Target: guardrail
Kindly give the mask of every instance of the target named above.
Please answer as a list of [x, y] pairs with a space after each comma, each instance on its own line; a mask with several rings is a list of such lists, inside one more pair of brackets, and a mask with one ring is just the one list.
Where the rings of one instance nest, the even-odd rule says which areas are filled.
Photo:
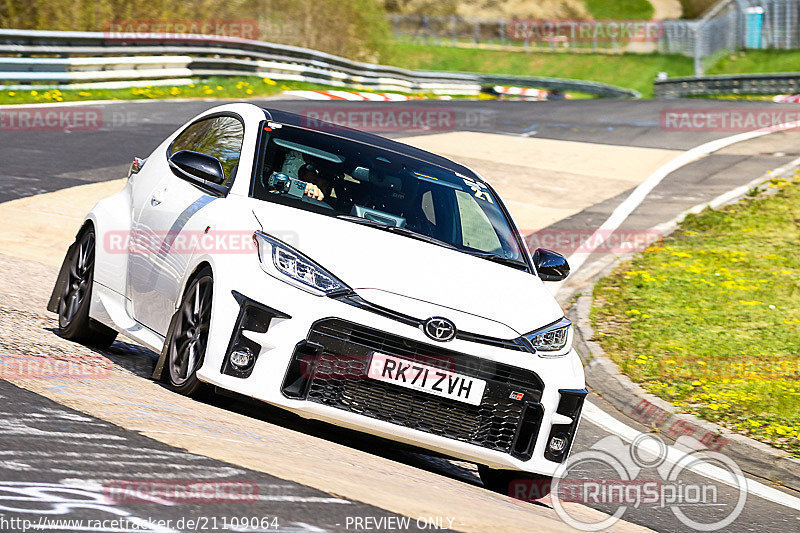
[[0, 83], [45, 84], [63, 85], [78, 83], [85, 87], [94, 84], [135, 85], [145, 83], [162, 84], [170, 80], [185, 80], [191, 77], [226, 76], [256, 76], [282, 80], [303, 81], [343, 87], [365, 87], [376, 90], [458, 95], [476, 95], [485, 86], [507, 83], [523, 86], [574, 91], [608, 97], [639, 97], [638, 92], [599, 83], [538, 77], [492, 76], [467, 73], [416, 71], [396, 67], [359, 62], [326, 53], [304, 48], [252, 40], [202, 35], [153, 35], [131, 36], [97, 32], [77, 32], [18, 30], [0, 30]]
[[558, 90], [562, 92], [571, 91], [577, 91], [602, 97], [621, 98], [640, 98], [641, 94], [635, 90], [623, 88], [597, 82], [572, 80], [557, 78], [535, 78], [520, 76], [498, 75], [477, 75], [480, 83], [485, 86], [502, 85], [511, 85], [521, 87], [528, 86], [551, 90]]
[[769, 74], [726, 75], [713, 76], [669, 78], [664, 80], [655, 80], [654, 85], [654, 93], [657, 98], [676, 98], [689, 96], [751, 94], [795, 94], [800, 93], [800, 73], [771, 73]]

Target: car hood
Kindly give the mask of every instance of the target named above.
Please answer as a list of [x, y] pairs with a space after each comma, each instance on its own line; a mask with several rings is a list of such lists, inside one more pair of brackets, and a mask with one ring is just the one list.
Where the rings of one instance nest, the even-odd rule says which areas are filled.
[[449, 318], [462, 330], [502, 338], [513, 338], [563, 318], [563, 311], [539, 278], [523, 271], [433, 244], [355, 223], [276, 204], [257, 208], [253, 211], [264, 232], [284, 241], [308, 256], [356, 291], [366, 300], [422, 320], [434, 315]]

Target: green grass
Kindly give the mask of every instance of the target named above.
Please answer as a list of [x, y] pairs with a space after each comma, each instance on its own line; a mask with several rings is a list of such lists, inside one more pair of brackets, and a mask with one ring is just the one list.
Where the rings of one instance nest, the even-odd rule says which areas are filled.
[[688, 76], [693, 74], [693, 60], [682, 56], [651, 54], [644, 55], [630, 54], [617, 55], [584, 53], [533, 53], [444, 47], [410, 44], [395, 44], [384, 61], [390, 64], [413, 69], [454, 71], [556, 77], [597, 81], [637, 90], [645, 97], [653, 97], [653, 81], [659, 71], [666, 71], [671, 76]]
[[52, 89], [0, 91], [0, 104], [21, 104], [68, 101], [123, 100], [178, 98], [202, 98], [243, 99], [274, 95], [288, 89], [331, 89], [327, 86], [297, 82], [279, 82], [266, 78], [251, 77], [235, 79], [213, 77], [190, 85], [137, 87], [120, 89], [88, 89], [82, 90]]
[[[693, 75], [692, 58], [675, 55], [647, 54], [610, 54], [506, 51], [399, 43], [394, 43], [385, 54], [381, 62], [412, 69], [454, 71], [552, 77], [596, 81], [638, 90], [645, 98], [653, 96], [653, 81], [659, 72], [666, 72], [672, 77]], [[297, 82], [266, 82], [260, 78], [242, 78], [238, 79], [212, 78], [190, 86], [103, 90], [38, 90], [35, 95], [28, 91], [0, 91], [0, 104], [110, 99], [197, 98], [216, 98], [237, 99], [277, 94], [288, 89], [331, 89], [327, 86]], [[751, 51], [733, 55], [722, 60], [710, 73], [715, 74], [757, 72], [781, 72], [800, 71], [800, 51]]]
[[603, 0], [583, 0], [591, 15], [596, 19], [650, 20], [653, 16], [655, 10], [651, 3], [647, 0], [617, 0], [613, 1]]
[[796, 50], [750, 50], [746, 52], [739, 52], [725, 57], [710, 70], [708, 74], [734, 74], [757, 73], [790, 72], [800, 72], [800, 51]]
[[[214, 77], [197, 81], [191, 85], [138, 87], [119, 89], [87, 89], [83, 90], [67, 89], [51, 89], [0, 91], [0, 104], [22, 104], [75, 101], [189, 98], [244, 99], [275, 95], [287, 90], [327, 90], [334, 89], [343, 90], [343, 88], [310, 83], [289, 81], [283, 82], [272, 80], [268, 78], [249, 77], [237, 78]], [[371, 89], [362, 87], [354, 90], [372, 92]], [[408, 93], [414, 96], [435, 96], [433, 95]]]
[[800, 263], [800, 176], [792, 180], [773, 180], [768, 190], [773, 194], [756, 193], [732, 207], [706, 211], [685, 221], [678, 231], [621, 266], [597, 284], [592, 318], [597, 336], [604, 349], [626, 374], [656, 395], [674, 403], [683, 410], [786, 450], [800, 458]]

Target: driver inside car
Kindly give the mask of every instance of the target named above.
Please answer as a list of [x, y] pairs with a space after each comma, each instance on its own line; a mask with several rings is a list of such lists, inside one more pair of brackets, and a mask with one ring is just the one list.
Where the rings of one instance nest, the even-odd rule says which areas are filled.
[[332, 189], [332, 183], [322, 175], [317, 166], [312, 163], [307, 163], [298, 169], [298, 178], [306, 183], [304, 194], [310, 198], [320, 201], [323, 201], [330, 193]]

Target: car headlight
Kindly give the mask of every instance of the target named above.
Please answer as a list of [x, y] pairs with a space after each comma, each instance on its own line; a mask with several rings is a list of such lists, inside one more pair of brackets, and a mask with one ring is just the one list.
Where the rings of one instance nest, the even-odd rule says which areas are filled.
[[567, 318], [562, 318], [556, 322], [532, 332], [522, 337], [526, 345], [534, 352], [543, 357], [556, 357], [566, 355], [565, 349], [570, 339], [571, 322]]
[[306, 256], [285, 243], [266, 234], [256, 231], [253, 237], [258, 249], [258, 254], [261, 267], [264, 272], [278, 279], [315, 295], [322, 296], [338, 291], [349, 289], [346, 285], [328, 271]]

